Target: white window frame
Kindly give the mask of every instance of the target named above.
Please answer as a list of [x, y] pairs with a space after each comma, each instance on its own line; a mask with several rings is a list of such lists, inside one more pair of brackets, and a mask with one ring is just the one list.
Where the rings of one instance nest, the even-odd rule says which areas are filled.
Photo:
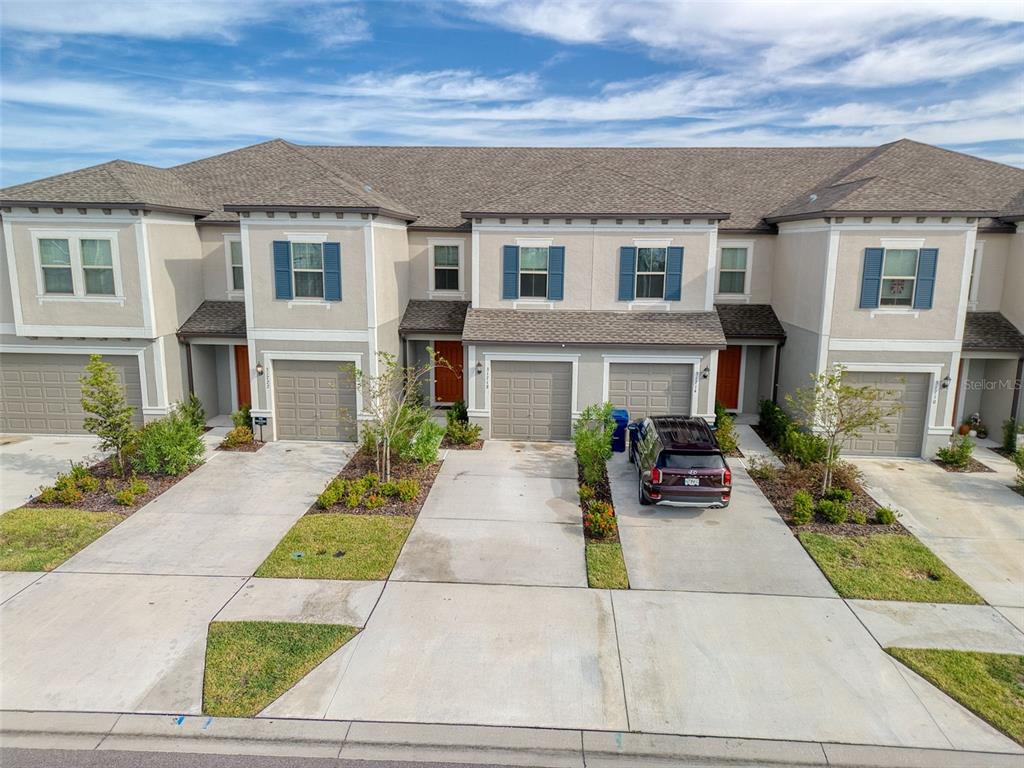
[[[654, 303], [664, 303], [667, 284], [667, 274], [668, 246], [660, 243], [655, 244], [649, 243], [640, 243], [635, 246], [634, 279], [634, 302], [639, 303], [653, 302]], [[641, 272], [639, 269], [640, 249], [659, 250], [665, 250], [664, 270], [651, 272]], [[641, 275], [647, 276], [656, 275], [661, 275], [663, 279], [661, 296], [639, 297], [639, 279]]]
[[231, 243], [238, 242], [241, 246], [241, 236], [234, 234], [225, 234], [223, 238], [225, 255], [226, 269], [226, 293], [229, 298], [240, 298], [244, 297], [244, 283], [247, 277], [244, 267], [244, 255], [239, 266], [242, 270], [243, 276], [243, 288], [234, 288], [234, 278], [231, 249]]
[[[714, 293], [716, 302], [728, 302], [749, 303], [751, 299], [752, 265], [754, 252], [754, 240], [719, 240], [717, 247], [717, 269], [715, 273]], [[742, 248], [746, 250], [747, 257], [744, 273], [744, 291], [739, 293], [723, 293], [720, 289], [721, 285], [722, 265], [722, 251], [727, 248]], [[738, 272], [738, 270], [729, 270], [723, 270], [729, 272]]]
[[[124, 306], [125, 300], [121, 273], [118, 243], [118, 231], [111, 230], [30, 229], [34, 263], [37, 281], [37, 299], [40, 304], [51, 302], [61, 302], [114, 303]], [[114, 294], [86, 294], [84, 271], [81, 255], [81, 240], [108, 240], [110, 244], [114, 287]], [[73, 292], [69, 294], [46, 293], [41, 256], [40, 241], [46, 239], [68, 240]]]
[[[464, 259], [465, 241], [458, 238], [428, 238], [427, 244], [428, 258], [428, 298], [465, 299], [465, 280]], [[435, 283], [435, 273], [434, 250], [436, 246], [455, 246], [458, 250], [458, 280], [459, 286], [458, 290], [437, 289]]]
[[[883, 248], [878, 304], [878, 309], [885, 310], [913, 311], [915, 302], [918, 284], [917, 273], [918, 275], [921, 248], [916, 248], [904, 245], [892, 246], [887, 246]], [[886, 277], [885, 272], [885, 266], [887, 255], [890, 250], [897, 251], [914, 251], [916, 255], [913, 273], [913, 277]], [[912, 280], [912, 287], [909, 304], [882, 304], [885, 280]]]
[[[551, 243], [541, 244], [530, 243], [525, 245], [519, 245], [520, 251], [519, 266], [517, 275], [519, 300], [529, 302], [544, 302], [548, 301], [547, 295], [550, 289], [550, 253]], [[521, 278], [524, 273], [527, 274], [544, 274], [546, 279], [545, 286], [545, 292], [543, 296], [523, 296]], [[522, 264], [522, 248], [544, 249], [547, 253], [546, 266], [544, 270], [531, 269], [524, 270]]]
[[980, 291], [981, 273], [983, 261], [985, 240], [976, 240], [969, 280], [968, 310], [973, 311], [977, 309]]
[[[291, 245], [290, 250], [290, 262], [292, 287], [293, 302], [326, 303], [325, 295], [326, 289], [323, 248], [324, 241], [316, 240], [290, 240]], [[313, 244], [318, 245], [321, 253], [321, 268], [318, 270], [305, 268], [301, 269], [297, 269], [294, 263], [295, 251], [294, 244], [302, 244], [306, 245]], [[320, 271], [322, 279], [321, 285], [322, 291], [320, 296], [299, 296], [297, 291], [296, 276], [297, 272], [307, 272], [312, 273]]]

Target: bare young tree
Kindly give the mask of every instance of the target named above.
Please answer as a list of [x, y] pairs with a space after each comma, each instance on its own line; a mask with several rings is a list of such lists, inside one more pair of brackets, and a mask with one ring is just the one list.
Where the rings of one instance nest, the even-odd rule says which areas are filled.
[[811, 374], [811, 384], [786, 397], [786, 401], [797, 423], [822, 437], [827, 443], [826, 463], [822, 486], [822, 493], [831, 487], [834, 467], [843, 444], [857, 438], [870, 429], [890, 430], [887, 420], [902, 410], [902, 405], [892, 400], [892, 392], [872, 386], [854, 386], [843, 382], [844, 366], [838, 365], [820, 374]]

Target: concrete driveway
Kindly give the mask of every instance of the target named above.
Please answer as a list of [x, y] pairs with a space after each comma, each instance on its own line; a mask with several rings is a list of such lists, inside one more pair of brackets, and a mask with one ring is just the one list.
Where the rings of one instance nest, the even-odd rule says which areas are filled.
[[992, 605], [1008, 609], [1005, 614], [1012, 620], [1019, 617], [1024, 604], [1024, 500], [1008, 486], [1011, 477], [1010, 462], [985, 449], [978, 449], [976, 456], [1000, 470], [992, 473], [949, 473], [929, 461], [911, 460], [857, 459], [855, 463], [864, 473], [868, 489], [879, 502], [892, 506], [902, 513], [901, 522]]
[[730, 507], [723, 509], [689, 508], [657, 505], [641, 506], [637, 498], [637, 478], [635, 466], [629, 463], [624, 454], [616, 454], [609, 464], [609, 472], [623, 550], [632, 589], [699, 591], [826, 597], [836, 597], [834, 590], [747, 473], [739, 460], [729, 461], [733, 472], [733, 492]]
[[575, 462], [571, 446], [565, 444], [488, 441], [481, 451], [450, 451], [397, 562], [391, 579], [399, 581], [415, 581], [582, 587], [587, 586], [581, 513], [578, 504]]
[[93, 436], [67, 435], [2, 435], [0, 439], [0, 513], [19, 506], [38, 493], [39, 486], [52, 484], [57, 474], [68, 470], [71, 462], [79, 462], [89, 459], [97, 459], [102, 455], [96, 448], [96, 440]]

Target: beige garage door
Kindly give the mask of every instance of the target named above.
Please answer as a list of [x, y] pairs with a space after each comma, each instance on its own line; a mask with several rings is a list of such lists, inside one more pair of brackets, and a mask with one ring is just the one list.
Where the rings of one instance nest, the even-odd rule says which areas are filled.
[[571, 419], [572, 364], [564, 362], [494, 361], [491, 366], [491, 433], [493, 438], [544, 441], [570, 439]]
[[356, 437], [356, 385], [354, 364], [335, 361], [304, 361], [280, 360], [273, 363], [273, 377], [277, 439], [293, 440], [355, 441]]
[[[79, 380], [89, 359], [87, 355], [0, 353], [0, 432], [15, 433], [58, 434], [84, 433], [83, 419], [85, 415], [81, 407], [81, 390]], [[128, 403], [134, 408], [136, 423], [141, 424], [142, 395], [138, 356], [104, 356], [103, 360], [113, 366]]]
[[846, 372], [843, 380], [854, 386], [874, 386], [889, 394], [887, 400], [899, 402], [902, 407], [900, 411], [886, 420], [888, 431], [879, 428], [865, 433], [858, 439], [851, 441], [845, 449], [847, 453], [861, 455], [894, 456], [920, 456], [929, 400], [929, 374], [913, 374], [862, 372]]
[[691, 415], [691, 393], [693, 369], [690, 364], [634, 363], [614, 363], [609, 365], [609, 400], [618, 408], [627, 408], [631, 420], [657, 415]]

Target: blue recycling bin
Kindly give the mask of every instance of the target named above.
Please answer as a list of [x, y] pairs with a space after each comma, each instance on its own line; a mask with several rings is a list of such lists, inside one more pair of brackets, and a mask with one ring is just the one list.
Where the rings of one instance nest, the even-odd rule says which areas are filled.
[[615, 426], [612, 439], [612, 448], [613, 452], [625, 452], [626, 448], [626, 429], [629, 422], [629, 418], [628, 411], [624, 409], [616, 409], [612, 411], [612, 417], [615, 422]]

